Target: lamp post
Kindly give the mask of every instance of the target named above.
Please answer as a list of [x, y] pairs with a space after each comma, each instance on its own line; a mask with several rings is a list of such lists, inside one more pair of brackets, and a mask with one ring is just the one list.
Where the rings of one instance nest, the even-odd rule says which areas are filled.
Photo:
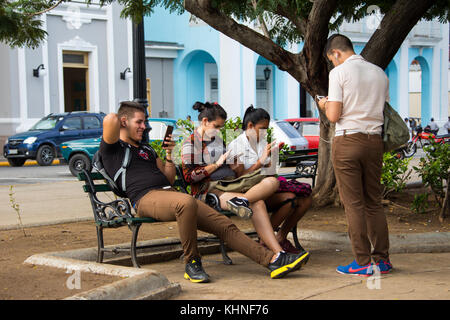
[[133, 22], [133, 93], [134, 101], [141, 103], [145, 108], [145, 126], [146, 128], [144, 132], [142, 142], [147, 144], [149, 141], [149, 136], [148, 134], [151, 128], [148, 122], [148, 112], [147, 108], [148, 106], [147, 93], [146, 74], [145, 51], [144, 24], [143, 23], [143, 18], [139, 23]]

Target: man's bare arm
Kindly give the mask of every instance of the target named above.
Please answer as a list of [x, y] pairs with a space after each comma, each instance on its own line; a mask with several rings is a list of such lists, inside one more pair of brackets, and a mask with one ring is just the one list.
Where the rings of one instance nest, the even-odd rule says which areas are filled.
[[114, 144], [115, 143], [119, 140], [120, 136], [120, 121], [117, 114], [115, 113], [111, 113], [107, 115], [106, 115], [103, 121], [103, 139], [106, 143], [110, 144]]

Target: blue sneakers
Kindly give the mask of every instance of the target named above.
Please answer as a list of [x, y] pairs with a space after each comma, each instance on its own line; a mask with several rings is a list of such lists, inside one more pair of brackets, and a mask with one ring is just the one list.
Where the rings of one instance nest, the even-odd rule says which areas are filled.
[[352, 263], [346, 266], [338, 266], [336, 269], [337, 272], [343, 274], [349, 274], [363, 276], [371, 276], [373, 273], [373, 268], [372, 263], [366, 264], [368, 265], [361, 266], [357, 264], [356, 260], [355, 259]]
[[389, 273], [392, 269], [393, 267], [389, 260], [385, 261], [386, 260], [381, 260], [375, 265], [377, 265], [381, 273], [384, 274]]

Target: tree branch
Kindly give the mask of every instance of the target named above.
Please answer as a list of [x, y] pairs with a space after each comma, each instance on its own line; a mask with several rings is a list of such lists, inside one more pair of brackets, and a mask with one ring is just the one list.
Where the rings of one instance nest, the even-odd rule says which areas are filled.
[[299, 34], [303, 37], [305, 37], [307, 28], [307, 21], [301, 18], [297, 15], [296, 16], [296, 12], [291, 9], [293, 8], [286, 8], [282, 6], [279, 4], [276, 9], [275, 13], [279, 14], [279, 15], [284, 17], [291, 21], [295, 26], [297, 30], [298, 34]]
[[322, 53], [324, 49], [329, 32], [329, 22], [335, 11], [338, 4], [337, 0], [315, 0], [313, 6], [309, 15], [304, 44], [304, 47], [302, 53], [305, 59], [307, 74], [309, 85], [313, 88], [318, 88], [322, 87], [323, 92], [316, 92], [317, 94], [326, 95], [327, 87], [323, 87], [324, 83], [328, 84], [328, 72], [327, 63]]
[[185, 0], [184, 6], [186, 10], [198, 17], [217, 30], [252, 50], [277, 65], [279, 69], [290, 73], [294, 78], [299, 79], [304, 71], [299, 67], [296, 55], [284, 49], [265, 36], [246, 26], [238, 23], [230, 17], [222, 13], [217, 9], [212, 7], [210, 0]]
[[412, 29], [432, 6], [437, 1], [433, 0], [424, 0], [412, 3], [407, 0], [398, 0], [384, 17], [381, 22], [379, 27], [374, 33], [364, 48], [361, 54], [365, 59], [377, 65], [384, 70], [394, 57], [404, 40]]
[[64, 1], [66, 0], [59, 0], [59, 1], [50, 7], [41, 11], [35, 13], [29, 14], [30, 17], [37, 16], [52, 10], [58, 6]]
[[[258, 19], [259, 21], [264, 34], [267, 38], [270, 38], [270, 35], [266, 24], [262, 15], [258, 15]], [[257, 6], [256, 0], [252, 0], [252, 3], [253, 7], [255, 10], [256, 12]]]

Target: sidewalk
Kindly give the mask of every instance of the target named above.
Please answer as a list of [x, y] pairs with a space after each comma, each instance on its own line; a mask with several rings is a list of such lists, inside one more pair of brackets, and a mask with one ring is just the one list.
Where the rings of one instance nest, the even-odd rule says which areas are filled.
[[[450, 299], [450, 247], [448, 240], [438, 240], [439, 236], [450, 237], [449, 232], [433, 234], [402, 234], [392, 235], [391, 258], [395, 271], [376, 279], [372, 279], [340, 275], [335, 272], [336, 265], [349, 263], [353, 259], [346, 234], [341, 232], [324, 232], [316, 230], [301, 230], [300, 242], [311, 252], [310, 261], [303, 269], [280, 280], [271, 280], [267, 270], [237, 252], [231, 252], [230, 256], [233, 260], [233, 266], [222, 265], [221, 254], [208, 254], [203, 256], [203, 264], [213, 280], [208, 284], [194, 284], [183, 279], [184, 265], [179, 259], [144, 264], [142, 269], [150, 272], [155, 272], [173, 284], [181, 284], [181, 293], [171, 299], [194, 299], [198, 300], [211, 299], [227, 300], [240, 299], [265, 300], [290, 299], [420, 299]], [[82, 182], [74, 181], [52, 183], [19, 185], [14, 186], [14, 195], [10, 196], [9, 186], [0, 186], [0, 230], [17, 228], [17, 214], [10, 205], [11, 197], [18, 204], [23, 224], [28, 227], [86, 220], [93, 220], [91, 207], [88, 197], [82, 190]], [[70, 269], [80, 263], [90, 270], [96, 270], [99, 266], [95, 262], [96, 248], [87, 248], [94, 258], [86, 259], [78, 256], [74, 250], [60, 253], [74, 260], [63, 267]], [[107, 263], [100, 266], [109, 268], [112, 272], [122, 266]], [[129, 281], [130, 289], [138, 282], [137, 278]], [[113, 291], [121, 286], [114, 284], [106, 288]], [[288, 170], [293, 168], [282, 168]]]

